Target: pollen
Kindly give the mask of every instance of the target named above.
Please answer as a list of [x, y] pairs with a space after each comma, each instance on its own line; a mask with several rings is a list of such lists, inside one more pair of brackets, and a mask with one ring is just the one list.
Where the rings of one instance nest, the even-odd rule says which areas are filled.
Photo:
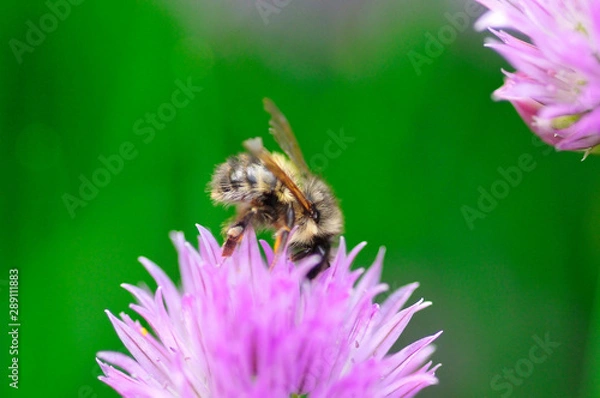
[[564, 129], [569, 127], [575, 123], [580, 119], [582, 115], [580, 114], [573, 114], [575, 115], [570, 115], [560, 116], [553, 119], [552, 118], [551, 124], [553, 128], [558, 129]]

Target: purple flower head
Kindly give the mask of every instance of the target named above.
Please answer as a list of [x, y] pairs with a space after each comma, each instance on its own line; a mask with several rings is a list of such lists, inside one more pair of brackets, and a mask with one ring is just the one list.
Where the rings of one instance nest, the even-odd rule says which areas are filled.
[[154, 333], [149, 332], [138, 322], [123, 314], [118, 318], [107, 312], [111, 322], [131, 356], [116, 352], [99, 352], [98, 361], [105, 375], [99, 378], [125, 397], [286, 398], [307, 394], [309, 398], [354, 397], [412, 397], [423, 388], [437, 383], [434, 366], [427, 360], [434, 350], [432, 343], [440, 333], [421, 339], [396, 352], [390, 350], [414, 314], [431, 304], [421, 299], [407, 308], [402, 308], [418, 285], [413, 283], [393, 292], [380, 306], [372, 300], [388, 288], [380, 282], [383, 250], [369, 269], [350, 270], [351, 263], [364, 244], [347, 253], [343, 237], [338, 251], [329, 268], [312, 281], [306, 280], [306, 274], [316, 262], [311, 257], [296, 265], [282, 256], [270, 271], [268, 265], [274, 257], [269, 245], [261, 241], [266, 260], [261, 255], [255, 234], [249, 230], [231, 258], [221, 258], [221, 249], [211, 233], [198, 225], [200, 233], [198, 251], [185, 241], [182, 233], [173, 233], [172, 238], [178, 252], [183, 286], [178, 288], [157, 265], [142, 257], [140, 261], [157, 282], [156, 292], [126, 284], [122, 286], [134, 295], [138, 303], [130, 305], [147, 323]]
[[[476, 0], [490, 10], [475, 23], [478, 30], [489, 28], [499, 40], [491, 40], [486, 44], [502, 55], [517, 71], [513, 73], [504, 71], [505, 84], [493, 93], [495, 98], [510, 101], [530, 128], [546, 142], [560, 150], [584, 150], [589, 152], [600, 143], [600, 2], [592, 0]], [[497, 29], [507, 29], [514, 34]]]

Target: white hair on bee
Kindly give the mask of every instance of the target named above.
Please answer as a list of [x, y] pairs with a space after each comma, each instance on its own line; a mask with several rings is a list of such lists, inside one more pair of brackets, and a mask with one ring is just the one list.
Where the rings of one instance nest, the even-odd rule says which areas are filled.
[[[321, 256], [321, 261], [309, 272], [308, 277], [313, 278], [321, 271], [329, 266], [329, 258], [333, 242], [343, 231], [343, 218], [338, 202], [331, 189], [321, 178], [310, 173], [287, 120], [271, 100], [265, 100], [265, 108], [271, 115], [271, 132], [286, 154], [271, 153], [264, 148], [262, 138], [258, 137], [246, 140], [243, 144], [248, 153], [241, 153], [231, 157], [224, 163], [217, 166], [209, 184], [210, 196], [215, 203], [236, 207], [237, 213], [225, 227], [226, 241], [223, 247], [223, 256], [229, 256], [243, 236], [244, 230], [250, 225], [257, 229], [267, 229], [275, 231], [277, 255], [284, 247], [289, 246], [291, 260], [299, 260], [311, 255]], [[290, 232], [294, 227], [296, 231], [290, 236]]]

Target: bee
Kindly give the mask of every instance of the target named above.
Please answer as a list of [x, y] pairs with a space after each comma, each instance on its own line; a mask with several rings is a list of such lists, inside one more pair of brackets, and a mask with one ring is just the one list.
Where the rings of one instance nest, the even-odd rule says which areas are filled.
[[[265, 98], [263, 102], [265, 110], [270, 114], [269, 131], [285, 154], [271, 153], [264, 148], [261, 137], [246, 140], [243, 145], [247, 152], [231, 157], [224, 163], [217, 166], [208, 187], [211, 199], [218, 204], [236, 207], [237, 212], [233, 220], [225, 225], [224, 232], [226, 239], [222, 249], [222, 256], [229, 257], [250, 225], [256, 229], [269, 229], [275, 231], [275, 258], [270, 266], [273, 266], [286, 247], [289, 247], [290, 259], [296, 261], [311, 255], [318, 255], [319, 262], [309, 271], [307, 278], [312, 279], [329, 267], [329, 259], [333, 242], [343, 230], [343, 218], [338, 202], [331, 189], [322, 179], [310, 172], [288, 121], [271, 99]], [[292, 228], [296, 228], [295, 232], [289, 236]]]

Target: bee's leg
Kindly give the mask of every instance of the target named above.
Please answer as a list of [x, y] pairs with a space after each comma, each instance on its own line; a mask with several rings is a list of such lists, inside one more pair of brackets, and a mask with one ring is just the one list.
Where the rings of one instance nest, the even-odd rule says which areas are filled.
[[307, 278], [312, 280], [321, 272], [327, 269], [330, 265], [329, 260], [329, 256], [331, 245], [329, 241], [323, 239], [319, 239], [312, 244], [314, 245], [307, 246], [295, 252], [292, 256], [292, 261], [297, 261], [302, 259], [311, 255], [318, 255], [320, 259], [318, 263], [307, 273]]
[[228, 227], [227, 232], [227, 238], [223, 246], [222, 253], [222, 257], [227, 257], [231, 256], [235, 248], [239, 242], [242, 238], [246, 228], [250, 223], [252, 219], [257, 213], [257, 209], [253, 206], [240, 216], [233, 224]]
[[286, 211], [285, 225], [278, 230], [274, 247], [275, 254], [270, 266], [270, 269], [272, 269], [278, 261], [281, 255], [285, 249], [289, 234], [294, 224], [295, 220], [295, 213], [292, 205], [289, 205]]

